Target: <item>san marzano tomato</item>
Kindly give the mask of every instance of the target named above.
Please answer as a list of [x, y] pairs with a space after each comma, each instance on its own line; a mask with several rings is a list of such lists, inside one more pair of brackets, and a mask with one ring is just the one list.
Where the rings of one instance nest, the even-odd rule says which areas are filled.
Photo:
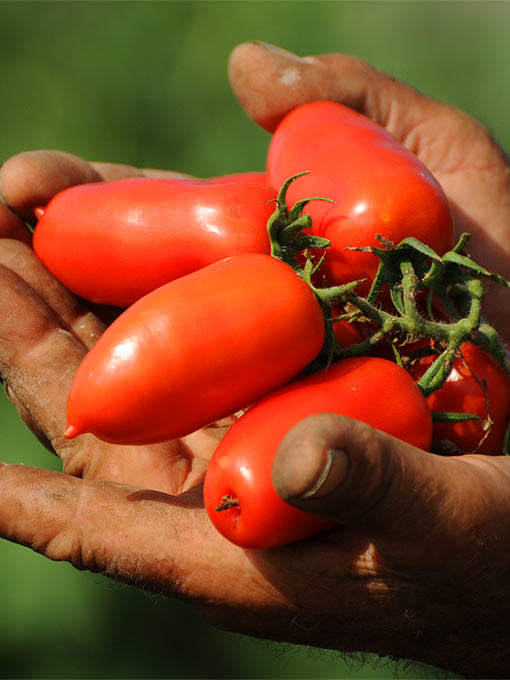
[[[331, 286], [365, 278], [372, 280], [379, 263], [374, 255], [345, 249], [355, 247], [378, 246], [377, 233], [396, 244], [406, 237], [413, 236], [442, 254], [453, 245], [453, 221], [451, 208], [439, 184], [419, 159], [403, 147], [389, 132], [366, 117], [340, 104], [326, 101], [318, 101], [305, 104], [291, 111], [279, 124], [272, 138], [267, 158], [267, 181], [275, 189], [281, 186], [285, 179], [300, 172], [309, 171], [308, 175], [293, 183], [288, 192], [289, 204], [310, 196], [320, 196], [333, 200], [333, 205], [315, 200], [306, 207], [314, 222], [313, 232], [330, 240], [331, 244], [322, 271]], [[365, 284], [358, 291], [366, 292], [369, 284]]]
[[150, 179], [138, 178], [87, 184], [69, 188], [56, 195], [42, 213], [35, 230], [33, 243], [35, 252], [52, 274], [72, 291], [89, 301], [125, 307], [161, 285], [229, 256], [245, 253], [270, 253], [270, 247], [266, 228], [267, 220], [274, 210], [276, 191], [263, 184], [234, 178], [215, 181]]
[[[221, 533], [231, 541], [245, 548], [261, 549], [273, 547], [303, 538], [331, 526], [329, 523], [300, 511], [286, 503], [276, 494], [272, 484], [272, 466], [277, 449], [285, 434], [301, 420], [311, 415], [322, 413], [336, 413], [357, 419], [425, 450], [430, 448], [432, 428], [431, 412], [422, 394], [407, 372], [392, 362], [378, 358], [363, 357], [337, 361], [326, 371], [319, 371], [301, 380], [297, 380], [258, 402], [230, 428], [213, 455], [206, 474], [204, 496], [206, 508], [212, 521]], [[217, 510], [223, 504], [225, 509]]]
[[325, 326], [323, 313], [311, 288], [286, 264], [269, 255], [247, 254], [225, 259], [165, 285], [136, 302], [117, 318], [83, 360], [75, 377], [68, 400], [68, 438], [88, 431], [109, 442], [129, 444], [153, 443], [183, 436], [237, 411], [290, 380], [315, 358], [324, 344]]

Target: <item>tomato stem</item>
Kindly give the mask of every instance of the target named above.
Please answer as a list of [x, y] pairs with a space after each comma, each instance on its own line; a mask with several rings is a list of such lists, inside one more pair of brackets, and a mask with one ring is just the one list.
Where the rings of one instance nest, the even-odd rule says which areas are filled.
[[325, 249], [330, 247], [330, 243], [327, 239], [303, 233], [303, 230], [309, 230], [313, 224], [310, 215], [303, 214], [303, 210], [310, 201], [318, 200], [330, 202], [330, 199], [319, 197], [303, 199], [295, 203], [289, 211], [287, 204], [287, 192], [292, 182], [309, 173], [305, 171], [290, 178], [283, 184], [276, 199], [276, 209], [268, 220], [267, 229], [271, 246], [271, 255], [285, 262], [290, 266], [301, 276], [302, 268], [298, 263], [298, 255], [305, 250], [311, 248]]
[[230, 509], [236, 507], [240, 505], [239, 499], [235, 498], [228, 494], [228, 495], [223, 496], [221, 500], [221, 504], [214, 509], [218, 512]]

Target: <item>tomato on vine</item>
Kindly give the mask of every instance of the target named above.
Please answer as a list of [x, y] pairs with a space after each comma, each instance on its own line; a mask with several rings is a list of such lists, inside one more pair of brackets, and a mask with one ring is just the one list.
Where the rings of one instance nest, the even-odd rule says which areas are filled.
[[389, 132], [366, 117], [341, 104], [327, 101], [314, 101], [295, 108], [280, 123], [273, 134], [267, 157], [267, 182], [277, 189], [286, 178], [298, 172], [309, 171], [308, 175], [289, 188], [289, 201], [294, 202], [306, 196], [319, 196], [331, 199], [334, 205], [314, 201], [309, 207], [314, 233], [329, 240], [331, 244], [321, 271], [329, 285], [343, 284], [353, 280], [368, 278], [357, 290], [361, 293], [366, 293], [378, 267], [377, 259], [369, 253], [346, 249], [378, 245], [376, 234], [396, 244], [406, 237], [415, 237], [441, 254], [453, 245], [453, 218], [450, 205], [440, 185], [423, 163], [413, 154], [402, 146]]
[[133, 304], [112, 323], [85, 357], [74, 379], [69, 396], [67, 438], [87, 431], [111, 443], [136, 444], [154, 443], [183, 436], [242, 409], [293, 378], [317, 356], [324, 344], [325, 324], [323, 313], [312, 290], [287, 264], [265, 254], [247, 254], [230, 257], [162, 286]]

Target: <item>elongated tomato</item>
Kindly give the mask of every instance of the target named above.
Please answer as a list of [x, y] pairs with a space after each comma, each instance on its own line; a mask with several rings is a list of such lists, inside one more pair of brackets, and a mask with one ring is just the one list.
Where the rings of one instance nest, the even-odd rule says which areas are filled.
[[72, 291], [89, 301], [125, 307], [161, 285], [229, 256], [245, 253], [270, 253], [270, 247], [266, 227], [267, 220], [274, 210], [276, 191], [260, 182], [248, 182], [234, 177], [215, 180], [176, 180], [137, 178], [87, 184], [69, 188], [56, 195], [45, 208], [35, 212], [41, 216], [35, 228], [33, 244], [35, 252], [52, 274]]
[[293, 183], [288, 192], [289, 204], [310, 196], [321, 196], [333, 200], [333, 205], [315, 200], [306, 207], [313, 220], [313, 232], [331, 241], [322, 270], [330, 285], [339, 284], [368, 277], [369, 281], [356, 290], [364, 294], [378, 267], [378, 260], [374, 255], [345, 249], [354, 247], [381, 246], [376, 237], [377, 233], [396, 244], [406, 237], [415, 237], [441, 254], [453, 245], [453, 218], [449, 203], [442, 189], [431, 173], [419, 159], [401, 145], [389, 132], [366, 117], [340, 104], [326, 101], [318, 101], [305, 104], [293, 110], [281, 121], [272, 138], [267, 159], [267, 183], [277, 189], [286, 178], [303, 171], [309, 171], [308, 175]]
[[290, 380], [315, 358], [324, 343], [325, 327], [323, 314], [312, 290], [289, 266], [269, 255], [248, 254], [228, 258], [163, 286], [135, 303], [117, 318], [83, 360], [75, 377], [68, 400], [68, 438], [83, 432], [91, 432], [109, 442], [131, 444], [151, 443], [180, 437], [239, 410]]
[[407, 372], [389, 360], [371, 357], [339, 360], [326, 371], [321, 371], [287, 385], [256, 404], [233, 425], [224, 437], [212, 457], [206, 475], [204, 489], [205, 506], [214, 525], [230, 541], [244, 548], [259, 549], [274, 547], [301, 539], [330, 527], [331, 523], [308, 514], [289, 505], [278, 496], [272, 484], [272, 466], [279, 444], [292, 427], [306, 417], [321, 413], [334, 413], [354, 418], [425, 450], [430, 448], [432, 432], [431, 412], [421, 392]]

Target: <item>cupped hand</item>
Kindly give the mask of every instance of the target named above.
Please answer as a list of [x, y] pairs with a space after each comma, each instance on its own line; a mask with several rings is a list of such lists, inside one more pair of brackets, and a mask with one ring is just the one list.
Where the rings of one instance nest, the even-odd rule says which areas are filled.
[[510, 459], [503, 457], [465, 456], [461, 458], [443, 458], [426, 453], [350, 419], [325, 414], [304, 421], [285, 438], [275, 462], [274, 483], [282, 498], [302, 509], [336, 520], [340, 526], [306, 541], [268, 551], [245, 551], [227, 542], [213, 527], [203, 507], [201, 484], [209, 458], [223, 430], [209, 427], [180, 441], [141, 447], [124, 447], [107, 444], [87, 435], [64, 441], [66, 394], [80, 358], [101, 332], [103, 324], [47, 273], [26, 244], [4, 239], [0, 243], [0, 367], [7, 391], [26, 422], [62, 459], [64, 474], [20, 465], [0, 465], [0, 536], [31, 547], [54, 560], [67, 560], [75, 566], [189, 601], [216, 626], [262, 637], [348, 651], [366, 651], [423, 661], [473, 676], [488, 675], [505, 677], [509, 670], [504, 641], [510, 625], [510, 560], [507, 549], [510, 538]]
[[26, 421], [61, 457], [66, 474], [18, 465], [0, 465], [0, 536], [30, 547], [54, 560], [62, 560], [150, 590], [188, 600], [216, 626], [262, 637], [348, 651], [366, 651], [418, 660], [479, 677], [478, 672], [504, 677], [508, 670], [505, 640], [509, 625], [509, 559], [510, 467], [506, 458], [470, 456], [446, 459], [423, 452], [357, 422], [340, 416], [322, 415], [303, 422], [284, 440], [275, 464], [275, 486], [283, 497], [300, 508], [335, 519], [340, 526], [306, 541], [268, 551], [245, 551], [231, 544], [215, 531], [202, 505], [201, 481], [219, 432], [205, 429], [182, 441], [146, 447], [120, 447], [100, 442], [88, 434], [66, 443], [62, 438], [65, 416], [65, 398], [76, 367], [85, 350], [101, 330], [102, 324], [43, 271], [25, 244], [3, 240], [0, 251], [0, 367], [10, 395]]
[[[0, 465], [0, 536], [29, 546], [49, 557], [190, 601], [217, 626], [265, 637], [348, 651], [368, 651], [424, 661], [471, 676], [509, 677], [510, 667], [505, 643], [510, 627], [509, 597], [510, 471], [507, 457], [440, 458], [414, 448], [355, 421], [332, 415], [317, 416], [300, 424], [284, 441], [275, 463], [274, 483], [283, 498], [301, 508], [337, 520], [339, 527], [300, 543], [264, 552], [246, 552], [228, 543], [212, 527], [202, 505], [201, 484], [208, 461], [222, 431], [212, 427], [182, 440], [148, 447], [120, 447], [100, 442], [90, 435], [64, 441], [66, 395], [79, 360], [103, 330], [103, 322], [48, 275], [26, 244], [30, 239], [23, 220], [32, 221], [32, 207], [46, 203], [56, 191], [77, 183], [130, 176], [161, 176], [160, 172], [85, 161], [61, 152], [31, 152], [9, 159], [0, 170], [0, 188], [6, 205], [0, 203], [0, 236], [11, 238], [0, 243], [0, 371], [8, 393], [28, 426], [62, 459], [64, 474], [15, 465]], [[428, 99], [350, 56], [330, 55], [302, 60], [273, 48], [248, 43], [233, 52], [230, 71], [234, 89], [250, 115], [270, 130], [287, 110], [306, 100], [323, 98], [341, 101], [380, 121], [422, 158], [443, 184], [455, 207], [458, 227], [473, 232], [480, 262], [508, 276], [508, 163], [483, 128], [462, 113]], [[500, 329], [508, 329], [508, 319], [493, 306]]]

